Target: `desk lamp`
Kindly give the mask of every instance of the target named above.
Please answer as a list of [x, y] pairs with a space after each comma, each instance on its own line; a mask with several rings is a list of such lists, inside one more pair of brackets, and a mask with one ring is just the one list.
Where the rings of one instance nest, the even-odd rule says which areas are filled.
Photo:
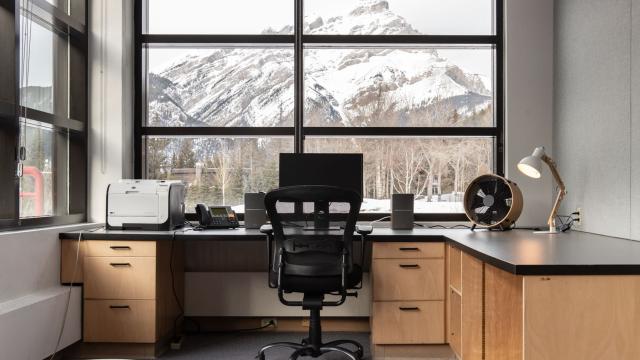
[[548, 155], [546, 155], [544, 147], [537, 147], [530, 156], [523, 158], [517, 165], [518, 169], [524, 174], [529, 177], [537, 179], [541, 177], [542, 162], [544, 162], [548, 165], [553, 176], [558, 186], [559, 190], [553, 207], [550, 215], [548, 219], [549, 231], [536, 232], [539, 233], [555, 234], [560, 232], [557, 230], [555, 221], [560, 203], [566, 194], [567, 193], [566, 188], [558, 172], [556, 164]]

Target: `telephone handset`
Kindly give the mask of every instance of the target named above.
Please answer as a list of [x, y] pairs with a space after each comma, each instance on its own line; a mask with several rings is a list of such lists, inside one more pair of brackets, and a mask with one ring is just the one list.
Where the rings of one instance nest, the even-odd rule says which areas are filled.
[[232, 210], [230, 206], [213, 206], [209, 207], [204, 204], [196, 204], [196, 212], [197, 218], [202, 228], [213, 229], [235, 228], [239, 227], [239, 223], [237, 219], [236, 213]]

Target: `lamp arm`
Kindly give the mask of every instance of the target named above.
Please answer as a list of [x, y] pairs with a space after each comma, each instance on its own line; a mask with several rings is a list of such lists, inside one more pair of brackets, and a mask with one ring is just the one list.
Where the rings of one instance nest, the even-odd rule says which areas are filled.
[[555, 231], [555, 219], [559, 209], [560, 203], [563, 199], [567, 192], [566, 187], [564, 183], [559, 174], [556, 163], [547, 155], [543, 155], [542, 160], [548, 165], [553, 176], [557, 184], [558, 184], [559, 190], [550, 215], [548, 219], [548, 224], [550, 228], [550, 231]]
[[566, 193], [566, 188], [564, 183], [559, 174], [555, 161], [548, 156], [547, 155], [543, 155], [542, 160], [548, 165], [553, 176], [560, 189]]

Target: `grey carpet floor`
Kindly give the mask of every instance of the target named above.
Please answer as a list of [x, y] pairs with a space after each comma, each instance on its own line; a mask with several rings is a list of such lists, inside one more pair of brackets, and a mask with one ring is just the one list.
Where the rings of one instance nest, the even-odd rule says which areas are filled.
[[[161, 357], [161, 359], [188, 360], [253, 360], [261, 347], [274, 342], [291, 342], [298, 343], [306, 335], [302, 333], [258, 332], [254, 333], [217, 334], [197, 335], [189, 335], [185, 339], [181, 350], [171, 350]], [[369, 333], [323, 333], [323, 342], [327, 342], [340, 339], [348, 339], [357, 341], [362, 344], [365, 350], [365, 359], [370, 360]], [[287, 360], [292, 351], [288, 349], [271, 349], [266, 352], [267, 360]], [[344, 355], [337, 353], [328, 353], [317, 359], [326, 360], [342, 360], [347, 359]], [[306, 356], [299, 359], [311, 359]]]

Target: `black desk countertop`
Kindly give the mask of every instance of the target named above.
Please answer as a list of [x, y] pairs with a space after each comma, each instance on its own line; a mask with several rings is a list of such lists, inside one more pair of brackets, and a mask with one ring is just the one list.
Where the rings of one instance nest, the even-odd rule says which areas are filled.
[[[528, 230], [515, 230], [504, 232], [477, 230], [473, 232], [469, 230], [428, 229], [394, 230], [387, 228], [375, 228], [373, 233], [366, 238], [374, 242], [393, 242], [406, 241], [429, 242], [447, 242], [480, 259], [487, 263], [514, 274], [521, 275], [640, 275], [640, 242], [575, 231], [553, 235], [545, 234], [536, 234]], [[86, 231], [81, 234], [84, 240], [171, 240], [175, 234], [175, 240], [216, 241], [262, 241], [266, 237], [256, 229], [227, 229], [198, 231], [188, 230], [164, 231], [120, 231], [108, 230]], [[60, 233], [60, 239], [78, 239], [80, 232]], [[339, 235], [339, 232], [332, 231], [321, 234]], [[302, 230], [291, 230], [298, 233]], [[311, 234], [307, 230], [303, 234]]]

